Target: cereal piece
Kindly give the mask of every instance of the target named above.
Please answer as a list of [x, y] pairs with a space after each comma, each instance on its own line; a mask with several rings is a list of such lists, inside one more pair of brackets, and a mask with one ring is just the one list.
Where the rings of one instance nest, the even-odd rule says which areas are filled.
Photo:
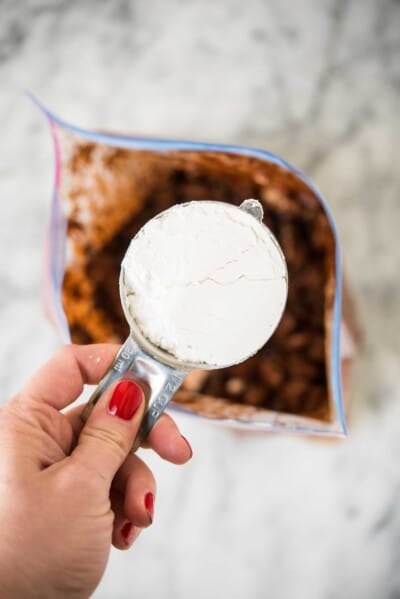
[[189, 391], [200, 391], [206, 380], [208, 376], [208, 372], [205, 370], [194, 370], [189, 372], [184, 381], [182, 385], [183, 388]]
[[231, 395], [241, 395], [245, 393], [246, 389], [246, 383], [243, 378], [235, 377], [231, 377], [233, 378], [229, 378], [225, 384], [225, 392]]
[[265, 392], [263, 387], [258, 385], [252, 385], [247, 391], [245, 397], [245, 403], [249, 405], [258, 406], [263, 405], [265, 397]]
[[259, 370], [260, 376], [262, 383], [268, 387], [275, 389], [280, 386], [284, 378], [284, 371], [282, 366], [277, 360], [266, 358], [261, 358], [259, 365]]

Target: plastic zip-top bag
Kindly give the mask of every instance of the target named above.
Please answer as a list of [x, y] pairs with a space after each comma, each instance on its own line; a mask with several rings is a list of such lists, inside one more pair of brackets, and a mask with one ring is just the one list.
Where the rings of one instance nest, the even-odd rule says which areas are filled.
[[278, 157], [266, 151], [239, 146], [141, 137], [86, 130], [67, 123], [41, 107], [50, 124], [55, 147], [55, 181], [47, 246], [46, 275], [46, 305], [49, 316], [66, 343], [123, 342], [129, 331], [122, 312], [118, 291], [118, 279], [121, 260], [132, 237], [147, 220], [173, 204], [199, 200], [214, 200], [239, 204], [248, 197], [260, 199], [264, 209], [264, 221], [279, 241], [287, 261], [289, 280], [288, 302], [280, 324], [273, 336], [259, 353], [242, 364], [218, 371], [192, 371], [171, 404], [170, 408], [247, 430], [342, 436], [346, 431], [342, 383], [342, 369], [347, 393], [349, 370], [356, 346], [350, 300], [347, 296], [342, 309], [343, 284], [339, 243], [333, 219], [327, 204], [313, 184], [300, 172]]

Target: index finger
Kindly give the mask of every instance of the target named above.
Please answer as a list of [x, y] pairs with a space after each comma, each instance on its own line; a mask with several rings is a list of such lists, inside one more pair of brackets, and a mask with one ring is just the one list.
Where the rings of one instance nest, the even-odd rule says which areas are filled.
[[28, 395], [46, 403], [59, 410], [64, 408], [75, 401], [83, 390], [84, 384], [95, 384], [99, 382], [110, 366], [120, 347], [114, 344], [70, 345], [64, 346], [28, 380], [21, 391], [21, 395]]

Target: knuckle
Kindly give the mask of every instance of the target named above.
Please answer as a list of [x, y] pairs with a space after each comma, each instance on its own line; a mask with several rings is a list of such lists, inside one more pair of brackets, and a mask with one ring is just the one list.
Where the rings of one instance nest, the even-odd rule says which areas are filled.
[[83, 440], [87, 439], [102, 443], [108, 446], [121, 460], [124, 459], [127, 454], [129, 449], [127, 441], [119, 431], [96, 425], [87, 424], [82, 431], [80, 436]]
[[101, 492], [105, 482], [108, 483], [108, 479], [102, 468], [101, 464], [88, 462], [78, 462], [73, 458], [68, 460], [65, 467], [61, 469], [58, 482], [57, 488], [60, 498], [66, 494], [73, 496], [75, 489], [85, 490], [87, 497], [91, 497], [95, 494]]
[[47, 404], [39, 401], [37, 398], [28, 394], [22, 394], [18, 393], [9, 403], [8, 406], [9, 410], [15, 417], [31, 424], [37, 425], [42, 428], [46, 432], [51, 432], [54, 430], [55, 422], [59, 414], [56, 410]]
[[68, 363], [74, 360], [74, 347], [72, 344], [68, 344], [59, 348], [56, 353], [56, 358], [62, 362], [66, 362]]
[[24, 423], [32, 425], [34, 420], [32, 416], [30, 408], [31, 402], [31, 398], [20, 393], [18, 393], [4, 406], [3, 413], [3, 420], [6, 420], [10, 423]]

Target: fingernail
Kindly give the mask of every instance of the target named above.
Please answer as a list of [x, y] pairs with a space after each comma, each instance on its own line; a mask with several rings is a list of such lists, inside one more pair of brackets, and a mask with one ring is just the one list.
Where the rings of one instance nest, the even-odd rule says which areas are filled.
[[129, 543], [131, 535], [132, 535], [133, 529], [134, 528], [132, 523], [130, 522], [126, 522], [126, 524], [122, 527], [121, 532], [122, 536], [126, 543]]
[[193, 455], [193, 451], [191, 446], [187, 439], [182, 434], [181, 436], [182, 438], [185, 442], [190, 452], [190, 459], [191, 459]]
[[153, 521], [154, 507], [154, 495], [152, 492], [148, 492], [145, 496], [144, 500], [145, 508], [148, 514], [152, 524]]
[[109, 403], [108, 410], [110, 414], [125, 420], [129, 420], [133, 418], [141, 403], [143, 398], [143, 393], [141, 387], [133, 381], [128, 380], [126, 381], [121, 381], [116, 385]]

